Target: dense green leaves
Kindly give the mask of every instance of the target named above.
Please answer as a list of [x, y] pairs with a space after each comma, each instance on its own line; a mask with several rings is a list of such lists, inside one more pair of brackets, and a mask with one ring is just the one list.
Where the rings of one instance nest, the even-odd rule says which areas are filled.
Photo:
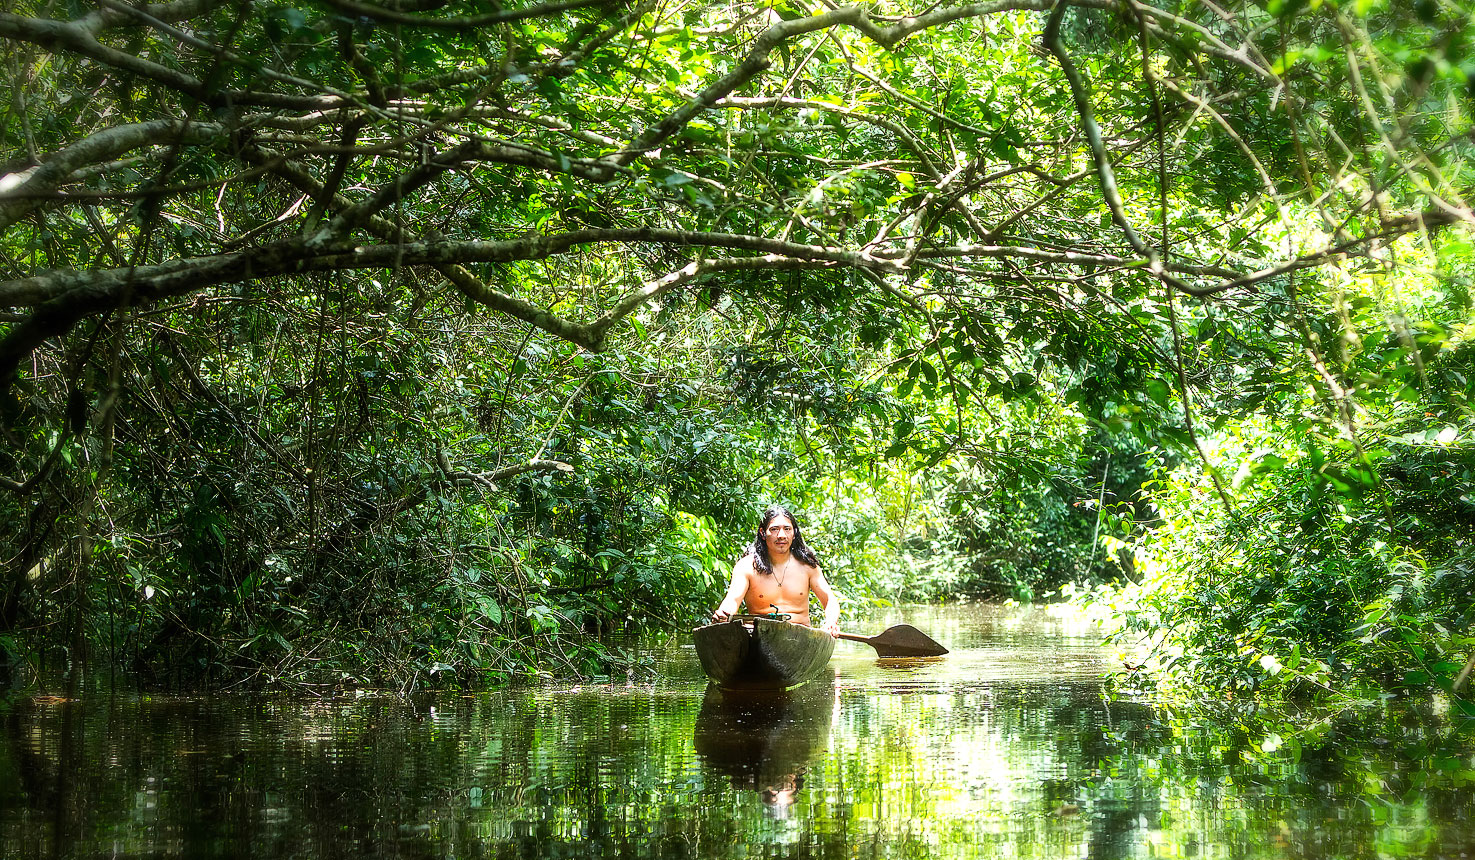
[[[1118, 546], [1182, 538], [1210, 554], [1153, 601], [1223, 575], [1212, 537], [1287, 492], [1305, 510], [1258, 527], [1352, 547], [1413, 539], [1393, 523], [1395, 466], [1421, 445], [1468, 450], [1471, 16], [1458, 3], [1055, 6], [1027, 0], [952, 8], [579, 4], [488, 10], [469, 2], [426, 8], [328, 3], [67, 8], [26, 2], [0, 13], [9, 97], [0, 125], [0, 458], [0, 636], [27, 653], [101, 653], [158, 680], [279, 676], [428, 683], [468, 669], [617, 672], [619, 660], [584, 634], [697, 619], [763, 503], [782, 496], [816, 512], [816, 539], [856, 595], [1044, 594], [1069, 581], [1140, 575]], [[1307, 626], [1345, 640], [1345, 618], [1328, 610]], [[1449, 528], [1447, 512], [1415, 514], [1414, 533]], [[1155, 520], [1155, 500], [1190, 519], [1175, 532]], [[1207, 474], [1214, 508], [1200, 507], [1192, 469]], [[1273, 587], [1291, 601], [1321, 599], [1288, 580]]]

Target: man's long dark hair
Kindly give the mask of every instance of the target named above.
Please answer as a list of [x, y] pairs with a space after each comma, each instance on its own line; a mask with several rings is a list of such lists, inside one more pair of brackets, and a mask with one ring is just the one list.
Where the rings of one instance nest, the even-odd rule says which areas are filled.
[[790, 549], [791, 555], [802, 563], [816, 568], [820, 566], [816, 554], [805, 543], [796, 518], [783, 505], [772, 505], [764, 512], [755, 540], [747, 553], [753, 557], [753, 569], [762, 575], [773, 575], [773, 568], [764, 535], [771, 522], [781, 516], [786, 518], [794, 525], [794, 534]]

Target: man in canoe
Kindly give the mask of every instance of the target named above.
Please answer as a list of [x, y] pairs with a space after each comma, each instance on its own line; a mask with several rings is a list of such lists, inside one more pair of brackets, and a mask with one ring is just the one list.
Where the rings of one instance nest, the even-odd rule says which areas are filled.
[[736, 613], [740, 604], [746, 604], [748, 614], [762, 615], [775, 611], [791, 616], [790, 621], [810, 626], [809, 596], [812, 591], [824, 609], [824, 617], [819, 629], [837, 637], [840, 602], [820, 569], [817, 557], [805, 542], [792, 513], [776, 504], [765, 511], [754, 542], [735, 566], [726, 596], [712, 615], [714, 621], [723, 622]]

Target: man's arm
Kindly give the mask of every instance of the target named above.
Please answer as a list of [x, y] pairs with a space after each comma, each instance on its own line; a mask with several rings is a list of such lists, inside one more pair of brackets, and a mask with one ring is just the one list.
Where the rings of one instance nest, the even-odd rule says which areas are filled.
[[719, 622], [724, 621], [736, 613], [746, 594], [748, 582], [748, 574], [751, 569], [751, 559], [745, 555], [734, 567], [731, 580], [726, 594], [719, 606], [711, 615], [713, 620]]
[[840, 600], [831, 587], [820, 569], [816, 568], [810, 578], [811, 589], [818, 599], [824, 610], [823, 620], [819, 628], [835, 638], [839, 631], [838, 621], [840, 612]]

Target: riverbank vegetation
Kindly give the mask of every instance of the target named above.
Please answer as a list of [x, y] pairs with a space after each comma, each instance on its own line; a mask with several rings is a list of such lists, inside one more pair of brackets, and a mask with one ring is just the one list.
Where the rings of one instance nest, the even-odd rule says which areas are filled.
[[1355, 684], [1461, 688], [1475, 654], [1468, 613], [1475, 558], [1471, 170], [1475, 35], [1465, 3], [1167, 3], [1006, 0], [963, 6], [706, 5], [582, 0], [500, 9], [464, 2], [59, 4], [30, 0], [0, 11], [8, 101], [0, 110], [0, 643], [8, 684], [58, 669], [161, 686], [482, 683], [544, 673], [609, 677], [635, 672], [616, 634], [690, 627], [710, 609], [765, 503], [790, 503], [854, 611], [876, 602], [1087, 595], [1159, 673], [1237, 691], [1337, 690]]

